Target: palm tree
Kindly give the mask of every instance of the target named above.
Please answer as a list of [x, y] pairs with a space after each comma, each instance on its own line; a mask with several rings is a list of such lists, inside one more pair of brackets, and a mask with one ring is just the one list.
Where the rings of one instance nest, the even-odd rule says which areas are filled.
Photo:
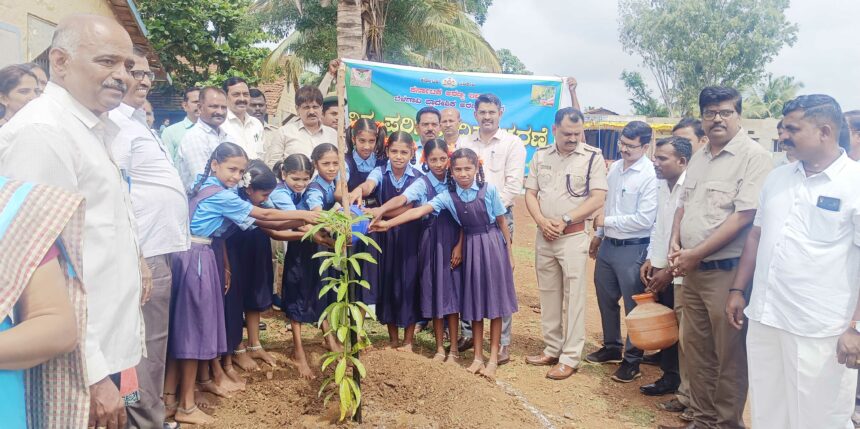
[[[461, 0], [337, 0], [337, 22], [333, 23], [337, 36], [337, 55], [342, 58], [367, 59], [378, 61], [391, 60], [409, 65], [457, 70], [500, 72], [501, 66], [493, 48], [481, 35], [480, 28], [465, 10]], [[293, 30], [272, 52], [263, 67], [263, 77], [282, 76], [297, 86], [299, 72], [308, 62], [295, 52], [305, 41], [300, 31]], [[396, 34], [399, 42], [396, 52], [385, 52], [383, 43], [387, 29], [402, 29], [403, 34]], [[260, 13], [269, 12], [285, 4], [285, 0], [256, 0], [254, 9]], [[291, 6], [294, 10], [291, 19], [298, 21], [308, 0], [292, 0]], [[331, 7], [333, 0], [318, 0], [321, 7]], [[398, 13], [388, 13], [394, 8]]]
[[768, 73], [763, 81], [756, 85], [749, 91], [745, 99], [743, 113], [745, 117], [754, 119], [775, 118], [781, 118], [784, 104], [796, 97], [799, 90], [803, 88], [803, 83], [796, 81], [794, 77], [788, 76], [774, 76]]

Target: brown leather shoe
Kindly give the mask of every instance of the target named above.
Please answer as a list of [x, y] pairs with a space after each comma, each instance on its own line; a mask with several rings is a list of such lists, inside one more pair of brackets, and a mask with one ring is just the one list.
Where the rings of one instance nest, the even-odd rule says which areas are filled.
[[569, 377], [577, 371], [577, 368], [571, 367], [565, 364], [559, 363], [547, 372], [546, 377], [553, 380], [563, 380]]
[[526, 363], [530, 365], [541, 366], [547, 366], [554, 365], [558, 362], [558, 358], [553, 358], [542, 353], [538, 355], [528, 356], [526, 358]]

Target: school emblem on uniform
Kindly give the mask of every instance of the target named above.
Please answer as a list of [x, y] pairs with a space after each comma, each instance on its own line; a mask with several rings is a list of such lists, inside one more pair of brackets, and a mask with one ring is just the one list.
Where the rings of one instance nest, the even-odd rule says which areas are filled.
[[372, 70], [366, 69], [352, 68], [351, 73], [350, 86], [366, 88], [370, 88], [372, 83]]

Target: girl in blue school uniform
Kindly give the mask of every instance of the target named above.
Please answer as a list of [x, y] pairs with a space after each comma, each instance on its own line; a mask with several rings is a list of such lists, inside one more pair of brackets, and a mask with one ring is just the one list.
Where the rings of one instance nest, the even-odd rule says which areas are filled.
[[[376, 168], [384, 167], [387, 162], [385, 150], [386, 130], [382, 125], [369, 119], [363, 118], [353, 122], [347, 130], [346, 139], [349, 143], [345, 159], [348, 175], [347, 190], [352, 192], [367, 180], [370, 173]], [[368, 282], [370, 288], [357, 287], [354, 291], [355, 299], [369, 305], [376, 304], [380, 273], [382, 269], [381, 264], [375, 264], [368, 261], [360, 261], [361, 267], [362, 279]], [[381, 261], [382, 256], [375, 247], [366, 245], [362, 242], [358, 242], [353, 249], [354, 253], [367, 252], [377, 261]], [[363, 202], [365, 207], [374, 208], [380, 205], [374, 195], [368, 195]], [[382, 236], [378, 233], [370, 233], [369, 238], [380, 244]]]
[[[501, 319], [517, 311], [517, 302], [513, 281], [513, 259], [510, 244], [510, 235], [504, 218], [505, 208], [494, 186], [485, 183], [483, 169], [476, 153], [469, 149], [459, 149], [452, 154], [448, 174], [448, 192], [439, 193], [426, 204], [408, 211], [393, 219], [377, 221], [371, 228], [382, 232], [432, 213], [438, 214], [443, 210], [448, 210], [463, 229], [462, 288], [460, 298], [460, 313], [463, 320], [472, 321], [475, 344], [475, 359], [468, 369], [471, 373], [478, 373], [494, 379], [498, 364], [498, 356], [501, 333]], [[491, 319], [489, 362], [485, 364], [482, 343], [484, 318]]]
[[[320, 282], [319, 268], [321, 260], [311, 257], [319, 250], [319, 246], [333, 246], [332, 240], [319, 232], [312, 240], [302, 240], [307, 230], [307, 226], [295, 230], [278, 232], [272, 238], [291, 242], [284, 257], [284, 267], [282, 279], [282, 308], [291, 325], [294, 346], [293, 359], [302, 378], [311, 379], [316, 376], [309, 365], [302, 343], [301, 330], [303, 323], [316, 323], [328, 303], [320, 301], [318, 297]], [[303, 154], [292, 154], [282, 162], [277, 162], [273, 168], [280, 181], [269, 198], [272, 205], [279, 210], [308, 210], [307, 189], [314, 172], [314, 168], [310, 160]], [[332, 335], [326, 335], [329, 348], [335, 349], [339, 346]], [[328, 321], [324, 321], [322, 327], [324, 333], [329, 329]]]
[[[446, 357], [444, 343], [444, 322], [447, 321], [451, 344], [457, 345], [458, 337], [461, 278], [460, 264], [462, 255], [462, 230], [448, 210], [443, 210], [437, 215], [432, 214], [423, 219], [423, 231], [420, 239], [419, 254], [419, 281], [421, 317], [432, 318], [437, 348], [434, 360], [452, 363], [458, 362], [459, 357], [456, 345], [450, 348], [450, 352]], [[422, 169], [426, 174], [419, 180], [414, 181], [401, 195], [389, 200], [378, 209], [369, 211], [375, 219], [380, 219], [392, 210], [415, 202], [419, 206], [425, 204], [439, 194], [448, 192], [447, 177], [449, 155], [447, 143], [441, 139], [434, 139], [424, 145], [421, 159]]]
[[201, 368], [200, 390], [228, 397], [226, 378], [221, 374], [217, 358], [228, 351], [225, 329], [223, 293], [229, 291], [229, 268], [225, 266], [225, 250], [224, 241], [236, 228], [247, 229], [255, 224], [277, 228], [298, 226], [306, 222], [316, 222], [318, 215], [305, 211], [285, 212], [257, 207], [248, 201], [242, 200], [232, 188], [239, 184], [247, 167], [247, 156], [241, 147], [232, 143], [221, 143], [213, 152], [203, 174], [190, 193], [189, 209], [192, 244], [188, 251], [172, 255], [173, 284], [170, 311], [170, 326], [168, 344], [168, 361], [164, 393], [167, 408], [176, 410], [174, 418], [180, 423], [203, 424], [214, 422], [213, 418], [197, 408], [193, 399], [199, 364], [213, 362], [214, 381], [209, 378], [208, 368]]
[[[403, 351], [411, 351], [414, 339], [415, 325], [421, 319], [418, 268], [418, 244], [421, 236], [422, 222], [415, 221], [391, 230], [382, 236], [379, 244], [382, 250], [379, 264], [381, 268], [376, 303], [376, 314], [379, 322], [387, 325], [391, 346]], [[388, 161], [385, 167], [378, 167], [369, 174], [368, 179], [353, 192], [351, 200], [374, 194], [377, 200], [383, 204], [400, 195], [411, 185], [422, 177], [422, 173], [413, 166], [415, 151], [415, 144], [411, 136], [404, 132], [394, 132], [386, 142], [386, 156]], [[398, 328], [405, 328], [402, 346], [399, 346], [399, 335]], [[401, 208], [388, 212], [395, 215], [406, 209]]]
[[[245, 371], [253, 371], [259, 368], [255, 359], [260, 359], [271, 366], [276, 366], [275, 360], [263, 349], [260, 340], [260, 331], [259, 326], [261, 313], [272, 306], [272, 284], [274, 280], [272, 261], [271, 241], [266, 232], [258, 227], [234, 232], [226, 241], [226, 248], [231, 270], [231, 288], [225, 296], [225, 321], [228, 350], [232, 350], [232, 355], [228, 354], [223, 358], [224, 372], [235, 382], [244, 382], [233, 366], [233, 362]], [[257, 207], [264, 207], [269, 195], [275, 188], [277, 181], [273, 172], [261, 160], [251, 160], [239, 185], [235, 190], [239, 197]], [[248, 335], [247, 349], [243, 341], [243, 327], [247, 328]]]

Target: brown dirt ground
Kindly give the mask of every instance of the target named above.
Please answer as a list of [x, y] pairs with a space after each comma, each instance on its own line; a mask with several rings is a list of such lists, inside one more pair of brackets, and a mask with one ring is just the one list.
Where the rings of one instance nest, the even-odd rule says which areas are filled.
[[[514, 317], [511, 363], [500, 368], [496, 384], [458, 369], [435, 363], [429, 359], [435, 351], [432, 336], [426, 332], [419, 334], [415, 354], [377, 348], [362, 355], [369, 377], [363, 381], [364, 423], [360, 425], [350, 423], [342, 426], [399, 428], [404, 427], [437, 428], [507, 427], [514, 428], [651, 428], [661, 424], [679, 425], [683, 423], [675, 414], [659, 411], [655, 405], [672, 397], [653, 398], [640, 395], [638, 387], [658, 379], [660, 368], [642, 365], [642, 378], [628, 384], [615, 383], [609, 377], [616, 367], [584, 363], [578, 373], [563, 381], [552, 381], [543, 377], [547, 368], [525, 365], [524, 356], [542, 351], [539, 308], [534, 269], [535, 225], [520, 200], [515, 209], [516, 232], [514, 252], [516, 260], [515, 278], [520, 309]], [[217, 428], [263, 428], [286, 427], [311, 428], [333, 426], [338, 416], [336, 399], [325, 408], [317, 393], [322, 377], [310, 382], [298, 379], [298, 372], [288, 360], [292, 341], [282, 314], [269, 312], [267, 320], [269, 327], [262, 340], [281, 363], [279, 368], [247, 375], [248, 390], [220, 403], [214, 413]], [[600, 321], [593, 284], [589, 281], [587, 304], [587, 353], [598, 349], [601, 339]], [[318, 329], [306, 326], [302, 333], [313, 367], [319, 368], [320, 356], [324, 353]], [[384, 327], [375, 324], [370, 331], [371, 339], [381, 346], [388, 339]], [[593, 263], [588, 263], [588, 278], [592, 279]], [[471, 362], [471, 352], [461, 360], [465, 363]]]

